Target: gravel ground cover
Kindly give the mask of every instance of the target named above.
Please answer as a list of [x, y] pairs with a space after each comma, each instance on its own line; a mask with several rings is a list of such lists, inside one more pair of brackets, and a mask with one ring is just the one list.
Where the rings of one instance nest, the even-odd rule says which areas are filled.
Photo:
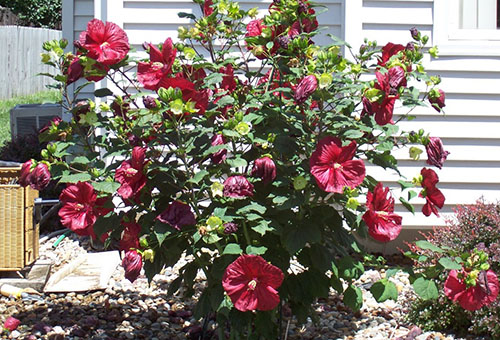
[[[11, 315], [22, 321], [20, 327], [4, 339], [49, 339], [53, 340], [70, 339], [149, 339], [153, 340], [182, 339], [199, 339], [202, 333], [203, 320], [197, 320], [192, 317], [192, 311], [204, 279], [199, 275], [195, 295], [187, 299], [178, 297], [166, 298], [166, 292], [170, 282], [176, 278], [177, 270], [190, 258], [185, 258], [173, 268], [168, 268], [154, 278], [152, 284], [148, 285], [146, 277], [141, 277], [132, 284], [124, 278], [123, 268], [119, 266], [115, 271], [106, 290], [86, 293], [50, 294], [43, 295], [43, 301], [17, 301], [4, 297], [0, 297], [0, 323]], [[286, 339], [373, 339], [424, 340], [457, 339], [452, 335], [448, 335], [437, 332], [425, 332], [405, 322], [403, 318], [408, 308], [408, 302], [415, 297], [406, 274], [399, 273], [390, 278], [396, 285], [399, 291], [398, 301], [389, 300], [383, 303], [377, 303], [368, 290], [371, 284], [384, 276], [384, 272], [367, 270], [360, 279], [364, 300], [364, 305], [360, 312], [353, 313], [341, 303], [341, 298], [332, 290], [328, 298], [317, 302], [314, 306], [317, 312], [318, 320], [314, 323], [311, 319], [304, 325], [297, 325], [284, 308], [284, 329], [286, 329]], [[41, 244], [41, 258], [51, 260], [54, 264], [52, 270], [54, 272], [79, 255], [92, 250], [87, 239], [72, 235], [63, 240], [56, 249], [51, 248], [56, 238], [50, 239]], [[205, 323], [206, 330], [209, 334], [215, 326], [213, 319]]]

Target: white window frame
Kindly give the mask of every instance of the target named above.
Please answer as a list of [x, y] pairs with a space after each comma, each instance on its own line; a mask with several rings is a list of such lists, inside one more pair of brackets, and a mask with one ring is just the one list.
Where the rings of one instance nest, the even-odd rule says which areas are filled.
[[438, 46], [440, 55], [447, 56], [500, 56], [500, 29], [464, 29], [460, 28], [460, 9], [459, 4], [460, 0], [434, 0], [434, 28], [433, 32], [434, 38], [433, 44]]

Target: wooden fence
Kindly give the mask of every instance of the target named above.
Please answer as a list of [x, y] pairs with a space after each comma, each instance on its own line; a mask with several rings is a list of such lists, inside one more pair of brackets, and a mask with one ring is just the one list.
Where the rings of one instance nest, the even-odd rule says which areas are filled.
[[21, 95], [32, 94], [46, 89], [45, 85], [50, 84], [52, 79], [44, 76], [37, 76], [37, 74], [51, 71], [48, 66], [41, 63], [42, 43], [48, 40], [61, 39], [62, 35], [61, 31], [48, 29], [13, 26], [2, 26], [0, 30], [0, 99], [6, 99]]

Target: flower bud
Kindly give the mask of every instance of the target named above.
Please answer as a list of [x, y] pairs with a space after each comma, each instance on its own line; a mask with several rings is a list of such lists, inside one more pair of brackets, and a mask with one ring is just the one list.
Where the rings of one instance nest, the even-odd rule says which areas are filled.
[[234, 233], [238, 231], [238, 226], [237, 224], [232, 222], [227, 222], [229, 223], [224, 223], [224, 233], [226, 234], [230, 234]]
[[297, 86], [294, 94], [294, 98], [299, 104], [302, 103], [317, 89], [318, 83], [315, 75], [309, 75], [302, 79], [298, 85]]
[[152, 264], [153, 263], [155, 254], [154, 250], [150, 249], [148, 249], [144, 251], [143, 254], [145, 260], [149, 260]]
[[20, 320], [17, 319], [11, 316], [4, 321], [4, 323], [3, 327], [9, 331], [11, 332], [17, 329], [20, 324]]
[[262, 182], [265, 184], [272, 182], [276, 177], [276, 166], [274, 162], [271, 158], [267, 157], [263, 157], [256, 160], [255, 161], [253, 168], [251, 172], [251, 176], [261, 178]]
[[240, 198], [245, 198], [249, 196], [253, 196], [254, 187], [244, 176], [239, 175], [235, 176], [231, 176], [225, 180], [224, 185], [223, 195], [226, 197], [237, 198], [242, 199]]
[[20, 172], [19, 183], [21, 186], [25, 187], [31, 184], [31, 175], [33, 163], [33, 160], [29, 160], [23, 164]]
[[141, 255], [134, 250], [129, 250], [126, 254], [122, 261], [122, 265], [125, 271], [125, 276], [130, 282], [134, 282], [140, 274], [142, 267], [142, 259]]
[[418, 161], [420, 158], [420, 156], [423, 152], [420, 148], [416, 147], [411, 147], [409, 151], [410, 158], [416, 161]]
[[295, 190], [303, 190], [307, 185], [307, 180], [302, 176], [298, 176], [294, 178], [293, 182], [293, 186]]
[[51, 179], [51, 175], [48, 167], [47, 164], [39, 162], [31, 174], [30, 183], [31, 188], [35, 189], [36, 190], [43, 190], [49, 183]]
[[155, 98], [150, 96], [147, 96], [143, 98], [143, 103], [146, 108], [152, 110], [158, 108], [158, 104], [156, 99]]
[[[213, 163], [215, 164], [219, 164], [223, 162], [226, 159], [227, 149], [221, 149], [210, 156]], [[226, 141], [222, 134], [217, 134], [212, 137], [211, 145], [213, 146], [222, 145], [226, 143]]]
[[420, 39], [420, 33], [417, 28], [413, 27], [410, 30], [411, 35], [414, 40], [419, 41]]
[[441, 140], [439, 137], [430, 137], [429, 142], [425, 145], [428, 158], [426, 164], [433, 165], [441, 169], [450, 152], [445, 151]]
[[445, 92], [440, 89], [434, 89], [429, 92], [429, 101], [432, 105], [433, 108], [439, 112], [441, 112], [441, 108], [445, 107]]

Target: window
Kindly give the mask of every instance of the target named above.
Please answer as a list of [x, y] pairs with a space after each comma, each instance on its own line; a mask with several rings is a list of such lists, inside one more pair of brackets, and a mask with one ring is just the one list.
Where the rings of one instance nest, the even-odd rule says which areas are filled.
[[459, 18], [459, 27], [462, 29], [494, 29], [498, 28], [499, 21], [498, 14], [500, 0], [460, 0], [459, 5], [459, 9], [460, 13]]
[[441, 55], [447, 55], [454, 56], [458, 55], [467, 56], [500, 56], [500, 0], [434, 0], [434, 5], [433, 44], [438, 46]]

